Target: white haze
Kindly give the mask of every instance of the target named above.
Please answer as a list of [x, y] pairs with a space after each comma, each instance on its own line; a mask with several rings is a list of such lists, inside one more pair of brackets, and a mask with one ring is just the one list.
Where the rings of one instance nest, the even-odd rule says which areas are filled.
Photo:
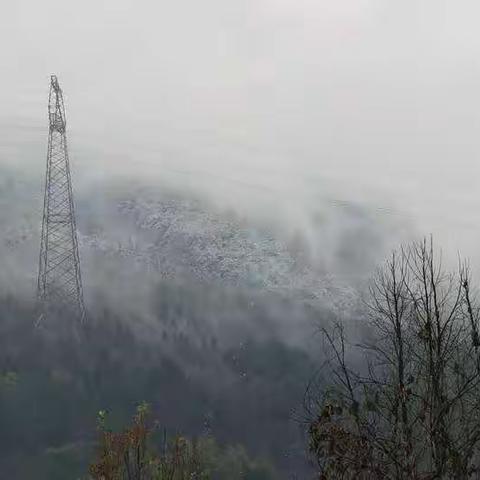
[[289, 233], [300, 231], [319, 249], [337, 240], [330, 232], [311, 229], [311, 208], [319, 206], [332, 218], [345, 200], [367, 206], [382, 223], [388, 218], [386, 236], [397, 237], [392, 225], [407, 226], [416, 234], [433, 234], [451, 255], [459, 250], [480, 268], [477, 227], [480, 223], [480, 196], [478, 192], [480, 105], [479, 83], [480, 33], [478, 26], [480, 3], [472, 1], [412, 0], [154, 0], [2, 0], [0, 4], [0, 161], [38, 179], [40, 190], [46, 144], [46, 100], [49, 74], [57, 73], [66, 95], [71, 153], [77, 189], [94, 181], [100, 187], [111, 176], [176, 187], [188, 192], [204, 194], [217, 205], [284, 225]]

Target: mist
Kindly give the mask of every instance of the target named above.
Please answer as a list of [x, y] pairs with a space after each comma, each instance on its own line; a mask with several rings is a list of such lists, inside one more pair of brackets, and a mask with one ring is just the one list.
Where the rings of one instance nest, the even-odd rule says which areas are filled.
[[475, 191], [476, 165], [477, 85], [480, 38], [473, 23], [480, 9], [474, 2], [403, 2], [362, 0], [341, 2], [273, 0], [224, 2], [85, 1], [80, 4], [50, 0], [46, 2], [20, 1], [1, 5], [2, 102], [0, 163], [12, 165], [41, 182], [45, 147], [45, 105], [49, 73], [57, 73], [65, 90], [71, 153], [77, 190], [94, 180], [122, 177], [173, 185], [185, 192], [207, 195], [215, 204], [280, 223], [290, 232], [299, 230], [311, 237], [311, 205], [323, 207], [336, 216], [333, 201], [353, 202], [372, 209], [379, 218], [393, 215], [417, 235], [432, 233], [452, 256], [459, 250], [478, 265], [474, 227], [480, 201]]
[[[364, 333], [359, 300], [370, 277], [391, 250], [408, 241], [432, 234], [448, 267], [456, 265], [458, 252], [471, 261], [474, 284], [480, 273], [476, 226], [480, 219], [480, 195], [476, 186], [479, 174], [480, 34], [477, 27], [480, 5], [472, 0], [404, 0], [207, 0], [136, 0], [17, 0], [0, 5], [0, 323], [4, 348], [0, 366], [19, 373], [21, 386], [4, 401], [2, 470], [17, 478], [31, 478], [17, 469], [30, 464], [46, 473], [51, 449], [84, 456], [77, 472], [85, 472], [97, 410], [111, 407], [125, 423], [133, 401], [149, 400], [170, 426], [195, 436], [202, 431], [205, 418], [212, 420], [215, 436], [227, 445], [239, 442], [281, 468], [284, 477], [306, 471], [305, 443], [290, 415], [301, 402], [308, 381], [325, 358], [317, 328], [340, 317], [355, 340]], [[50, 75], [56, 73], [64, 93], [85, 303], [95, 333], [93, 343], [84, 351], [61, 336], [45, 343], [30, 330], [36, 288], [48, 129], [47, 101]], [[78, 439], [78, 449], [63, 448]], [[31, 352], [42, 352], [38, 361]]]

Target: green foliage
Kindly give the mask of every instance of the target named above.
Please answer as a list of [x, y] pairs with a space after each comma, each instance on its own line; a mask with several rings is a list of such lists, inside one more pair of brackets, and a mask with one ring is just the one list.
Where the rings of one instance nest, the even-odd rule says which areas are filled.
[[[32, 331], [33, 313], [14, 303], [0, 301], [0, 365], [5, 372], [0, 381], [0, 469], [5, 477], [21, 480], [32, 478], [32, 468], [40, 479], [79, 478], [86, 473], [95, 439], [97, 413], [108, 406], [108, 427], [119, 432], [130, 421], [132, 406], [140, 399], [145, 399], [154, 409], [152, 415], [160, 420], [168, 432], [182, 432], [191, 437], [208, 428], [222, 445], [243, 445], [246, 451], [267, 459], [282, 469], [285, 450], [303, 448], [297, 424], [290, 421], [292, 408], [301, 402], [305, 384], [313, 367], [310, 358], [300, 351], [274, 342], [244, 342], [245, 348], [226, 349], [219, 343], [216, 348], [166, 344], [139, 340], [124, 323], [119, 323], [107, 310], [91, 320], [91, 335], [86, 345], [60, 335], [51, 336], [49, 331]], [[253, 463], [244, 467], [244, 471], [256, 475], [263, 467]], [[201, 371], [201, 376], [187, 375], [192, 366]], [[240, 360], [237, 365], [230, 361], [234, 355]], [[153, 432], [155, 443], [158, 432]]]
[[268, 480], [276, 478], [275, 473], [271, 465], [266, 462], [260, 461], [255, 461], [250, 459], [244, 447], [240, 446], [232, 447], [228, 447], [225, 451], [221, 451], [217, 445], [217, 466], [215, 470], [219, 479], [244, 480]]
[[6, 390], [14, 388], [17, 384], [18, 380], [18, 374], [12, 371], [8, 371], [0, 375], [0, 389], [2, 389]]
[[137, 411], [130, 426], [120, 432], [114, 433], [106, 425], [107, 415], [105, 411], [100, 411], [98, 417], [99, 441], [97, 451], [97, 457], [90, 467], [90, 474], [93, 480], [192, 480], [272, 480], [276, 478], [273, 468], [266, 462], [252, 460], [242, 446], [222, 448], [210, 437], [203, 437], [193, 440], [178, 435], [171, 439], [164, 438], [161, 448], [155, 449], [152, 440], [153, 429], [149, 426], [147, 420], [150, 411], [146, 402], [137, 406]]

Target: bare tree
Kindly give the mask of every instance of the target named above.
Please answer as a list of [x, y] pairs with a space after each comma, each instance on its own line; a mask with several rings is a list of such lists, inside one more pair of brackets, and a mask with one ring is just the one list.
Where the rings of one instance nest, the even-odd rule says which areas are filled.
[[[479, 310], [471, 290], [468, 265], [459, 262], [458, 272], [449, 273], [442, 267], [441, 258], [435, 255], [432, 241], [422, 240], [394, 253], [383, 268], [377, 272], [370, 285], [365, 318], [371, 338], [354, 346], [348, 343], [342, 323], [337, 323], [330, 329], [324, 329], [323, 334], [331, 355], [328, 362], [332, 378], [331, 388], [321, 394], [309, 392], [306, 403], [310, 416], [310, 451], [318, 462], [321, 478], [418, 479], [467, 479], [480, 478], [480, 465], [476, 457], [480, 443], [480, 380], [478, 320]], [[365, 373], [351, 367], [345, 354], [355, 348], [359, 348], [365, 358]]]

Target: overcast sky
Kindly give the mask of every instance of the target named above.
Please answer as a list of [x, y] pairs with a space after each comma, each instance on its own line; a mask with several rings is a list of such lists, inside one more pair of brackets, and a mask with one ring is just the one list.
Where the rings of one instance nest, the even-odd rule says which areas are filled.
[[477, 184], [480, 171], [480, 65], [480, 2], [469, 0], [76, 0], [3, 0], [0, 4], [0, 161], [41, 172], [45, 156], [46, 100], [49, 74], [57, 73], [66, 95], [72, 160], [78, 178], [115, 173], [178, 178], [188, 189], [201, 183], [213, 194], [233, 203], [232, 184], [264, 190], [287, 205], [308, 203], [320, 189], [330, 196], [394, 209], [414, 221], [420, 233], [435, 233], [448, 248], [475, 258], [480, 235], [480, 194]]

